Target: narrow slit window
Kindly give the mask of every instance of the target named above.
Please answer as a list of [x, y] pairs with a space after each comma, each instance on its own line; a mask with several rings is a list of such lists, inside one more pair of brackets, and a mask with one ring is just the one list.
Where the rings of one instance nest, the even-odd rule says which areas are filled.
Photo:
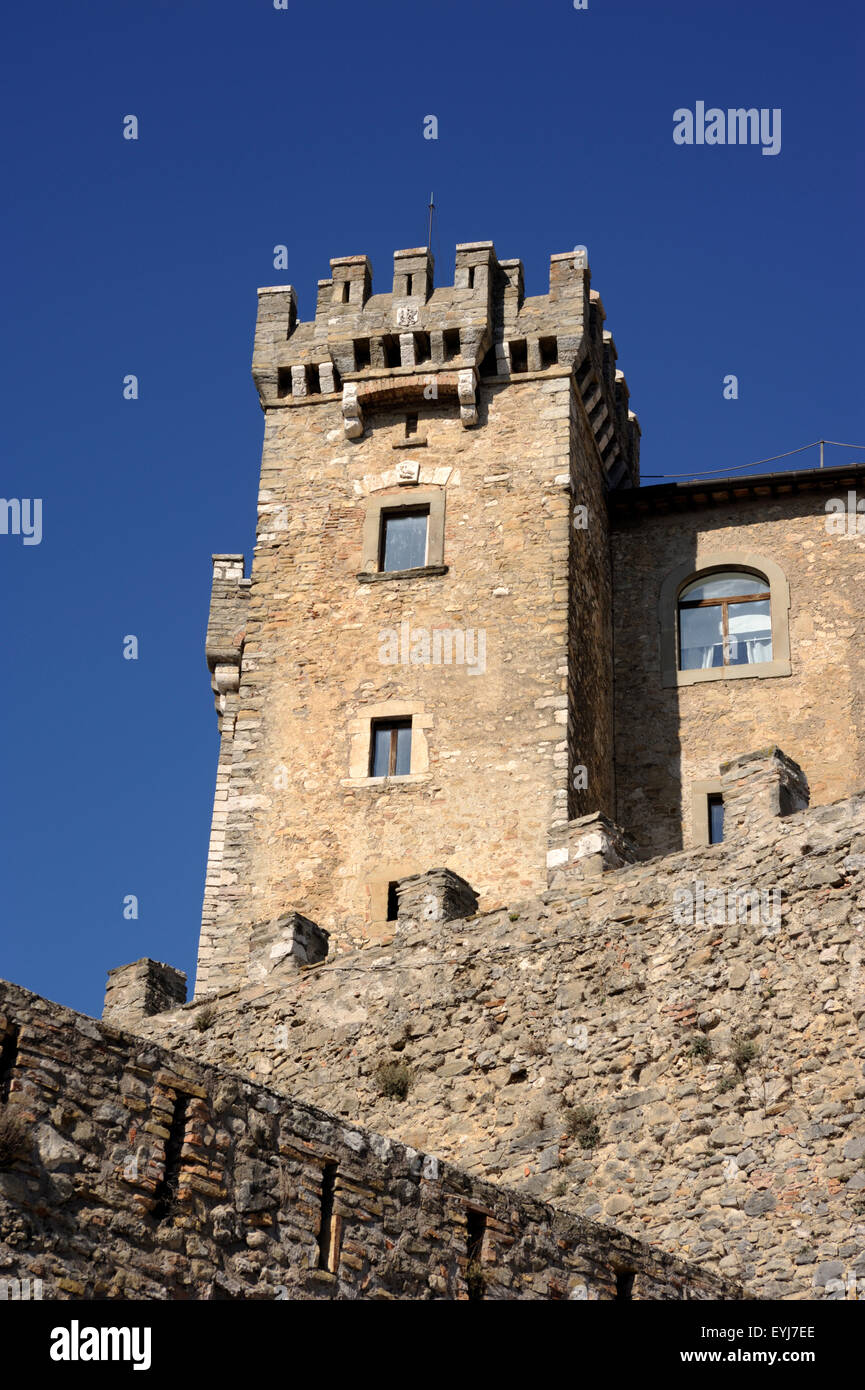
[[165, 1146], [165, 1157], [163, 1175], [156, 1189], [153, 1217], [159, 1223], [168, 1216], [176, 1202], [181, 1168], [181, 1157], [185, 1134], [189, 1096], [179, 1094], [175, 1099], [172, 1118]]
[[525, 372], [528, 368], [528, 359], [527, 344], [526, 340], [515, 340], [510, 343], [510, 350], [511, 368], [512, 372]]
[[338, 1264], [338, 1222], [335, 1216], [335, 1199], [338, 1165], [332, 1162], [325, 1164], [322, 1173], [320, 1221], [318, 1243], [318, 1268], [335, 1274]]
[[498, 375], [498, 360], [495, 347], [491, 347], [485, 355], [481, 363], [480, 370], [480, 376], [485, 377], [490, 376], [494, 377]]
[[17, 1026], [13, 1025], [4, 1033], [0, 1047], [0, 1103], [6, 1103], [9, 1098], [13, 1073], [17, 1062], [18, 1054], [19, 1030]]
[[713, 793], [708, 796], [707, 801], [708, 823], [708, 844], [720, 844], [723, 840], [724, 818], [723, 795]]
[[399, 338], [397, 335], [385, 335], [382, 340], [382, 345], [384, 357], [384, 363], [386, 368], [395, 368], [401, 366], [401, 352]]
[[541, 365], [543, 369], [556, 365], [558, 361], [557, 344], [557, 337], [546, 337], [539, 340], [539, 346]]
[[379, 567], [380, 572], [401, 571], [424, 567], [427, 563], [427, 551], [429, 511], [429, 506], [421, 508], [404, 509], [382, 512]]
[[418, 414], [407, 414], [405, 420], [405, 437], [407, 438], [416, 434], [418, 429]]
[[320, 394], [321, 390], [319, 366], [316, 364], [310, 364], [307, 368], [307, 376], [308, 392], [311, 394]]
[[487, 1220], [486, 1214], [470, 1208], [467, 1212], [467, 1281], [469, 1301], [482, 1301], [485, 1293], [485, 1282], [482, 1270], [483, 1245], [486, 1232]]
[[370, 768], [370, 776], [377, 777], [402, 776], [409, 774], [411, 765], [411, 718], [407, 719], [374, 721], [372, 725]]
[[633, 1298], [633, 1288], [635, 1276], [635, 1272], [631, 1271], [618, 1271], [616, 1275], [616, 1293], [615, 1297], [616, 1301], [631, 1301]]
[[468, 267], [468, 288], [473, 289], [474, 287], [475, 267]]
[[387, 921], [389, 922], [398, 920], [399, 908], [397, 886], [397, 881], [388, 882], [387, 907]]
[[410, 297], [413, 293], [413, 274], [409, 273], [406, 277], [406, 295]]
[[341, 303], [348, 303], [350, 295], [350, 281], [346, 280], [342, 282], [341, 289]]

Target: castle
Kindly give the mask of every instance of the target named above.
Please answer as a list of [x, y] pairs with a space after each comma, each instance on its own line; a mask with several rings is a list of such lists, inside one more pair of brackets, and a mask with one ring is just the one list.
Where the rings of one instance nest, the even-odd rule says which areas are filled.
[[[315, 320], [300, 323], [292, 287], [260, 289], [252, 371], [266, 418], [253, 575], [238, 554], [215, 554], [206, 647], [221, 736], [194, 1001], [171, 966], [146, 960], [112, 971], [100, 1026], [4, 987], [0, 1084], [39, 1120], [40, 1218], [30, 1216], [26, 1184], [0, 1169], [0, 1192], [30, 1237], [0, 1248], [0, 1273], [54, 1278], [70, 1297], [151, 1296], [180, 1285], [196, 1297], [307, 1297], [701, 1298], [849, 1296], [865, 1275], [865, 991], [860, 978], [865, 889], [864, 539], [828, 528], [827, 509], [861, 484], [865, 465], [640, 488], [638, 424], [584, 255], [553, 255], [548, 294], [525, 297], [522, 265], [481, 242], [457, 246], [454, 285], [436, 288], [427, 249], [396, 251], [391, 293], [376, 294], [365, 256], [337, 258], [318, 287]], [[100, 1202], [134, 1208], [95, 1283], [81, 1273], [44, 1217], [82, 1148], [101, 1175]], [[51, 1107], [49, 1018], [74, 1100]], [[171, 1277], [155, 1254], [153, 1230], [169, 1220], [178, 1233]], [[111, 1134], [93, 1115], [93, 1088], [115, 1112]], [[432, 1245], [417, 1207], [435, 1213]]]

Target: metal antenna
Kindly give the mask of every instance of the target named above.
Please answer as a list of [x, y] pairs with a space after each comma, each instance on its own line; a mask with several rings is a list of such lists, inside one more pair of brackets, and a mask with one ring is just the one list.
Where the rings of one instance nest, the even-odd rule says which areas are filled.
[[431, 238], [433, 214], [435, 207], [433, 199], [433, 191], [430, 194], [430, 201], [428, 207], [429, 211], [428, 232], [427, 250], [431, 250]]

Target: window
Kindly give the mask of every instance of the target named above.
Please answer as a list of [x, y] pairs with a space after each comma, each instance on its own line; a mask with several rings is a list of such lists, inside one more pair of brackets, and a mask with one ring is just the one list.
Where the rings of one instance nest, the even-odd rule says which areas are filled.
[[679, 669], [683, 671], [772, 662], [772, 630], [769, 582], [756, 573], [728, 571], [698, 577], [684, 588], [679, 597]]
[[411, 730], [412, 722], [410, 718], [395, 720], [379, 720], [373, 722], [371, 731], [370, 776], [374, 777], [407, 776], [411, 769]]
[[[789, 677], [792, 673], [789, 624], [790, 588], [783, 570], [768, 555], [734, 550], [704, 551], [693, 535], [683, 541], [690, 548], [702, 552], [671, 569], [662, 580], [658, 593], [658, 614], [662, 686], [673, 687], [720, 680]], [[731, 581], [736, 591], [719, 591], [723, 581]]]
[[424, 567], [427, 562], [427, 538], [429, 515], [429, 506], [418, 508], [407, 508], [382, 512], [379, 566], [380, 572], [401, 571]]
[[399, 911], [399, 902], [397, 888], [398, 881], [389, 881], [387, 885], [387, 922], [398, 921]]
[[723, 842], [724, 811], [722, 794], [718, 793], [712, 793], [707, 796], [708, 837], [708, 844], [717, 844]]

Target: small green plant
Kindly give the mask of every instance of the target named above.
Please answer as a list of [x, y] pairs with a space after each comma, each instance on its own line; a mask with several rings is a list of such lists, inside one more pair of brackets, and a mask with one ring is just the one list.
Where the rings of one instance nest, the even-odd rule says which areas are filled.
[[551, 1190], [551, 1196], [554, 1198], [560, 1198], [566, 1195], [568, 1190], [568, 1184], [566, 1180], [561, 1179], [556, 1182]]
[[383, 1062], [376, 1069], [373, 1075], [381, 1095], [386, 1098], [404, 1100], [407, 1096], [413, 1080], [413, 1074], [411, 1068], [404, 1062]]
[[596, 1122], [596, 1112], [592, 1107], [581, 1105], [563, 1108], [563, 1116], [565, 1131], [568, 1136], [576, 1140], [580, 1148], [590, 1150], [596, 1146], [600, 1138], [600, 1129]]
[[724, 1094], [733, 1089], [737, 1083], [736, 1077], [730, 1074], [725, 1074], [719, 1078], [717, 1092], [719, 1094]]
[[736, 1037], [731, 1040], [730, 1058], [739, 1074], [743, 1074], [758, 1055], [758, 1049], [754, 1041]]
[[508, 914], [510, 921], [514, 922], [520, 919], [520, 913], [512, 912]]
[[473, 1260], [468, 1263], [466, 1274], [466, 1282], [470, 1300], [483, 1300], [485, 1289], [485, 1281], [482, 1267], [479, 1261]]
[[706, 1060], [712, 1055], [712, 1044], [710, 1039], [702, 1033], [695, 1033], [688, 1038], [686, 1044], [686, 1053], [690, 1058], [697, 1059]]
[[197, 1031], [202, 1032], [206, 1031], [213, 1025], [217, 1018], [218, 1012], [215, 1004], [211, 1003], [206, 1005], [197, 1012], [193, 1020], [193, 1026]]
[[18, 1115], [13, 1107], [7, 1106], [0, 1110], [0, 1170], [11, 1168], [14, 1163], [27, 1155], [30, 1147], [29, 1129], [22, 1117]]

